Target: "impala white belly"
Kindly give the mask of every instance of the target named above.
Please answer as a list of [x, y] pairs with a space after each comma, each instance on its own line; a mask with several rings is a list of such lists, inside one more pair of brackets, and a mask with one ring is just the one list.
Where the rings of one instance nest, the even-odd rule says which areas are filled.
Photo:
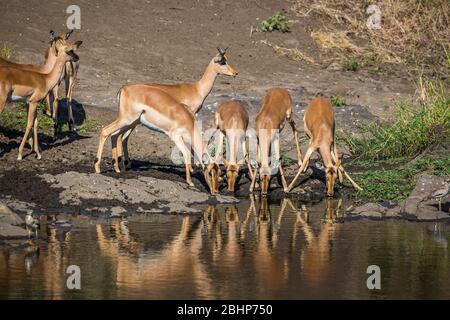
[[145, 118], [143, 113], [140, 117], [140, 120], [141, 124], [142, 124], [151, 130], [156, 131], [162, 133], [166, 133], [162, 129], [150, 122], [146, 119]]
[[9, 100], [9, 101], [14, 102], [27, 102], [27, 97], [18, 96], [10, 95]]

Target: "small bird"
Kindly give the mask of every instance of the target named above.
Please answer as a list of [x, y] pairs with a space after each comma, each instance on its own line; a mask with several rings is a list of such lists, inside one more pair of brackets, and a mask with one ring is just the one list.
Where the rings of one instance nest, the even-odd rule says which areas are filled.
[[38, 237], [38, 233], [37, 230], [40, 229], [40, 225], [39, 220], [33, 217], [32, 215], [32, 211], [30, 210], [28, 210], [26, 214], [25, 219], [26, 229], [27, 229], [29, 236], [29, 240], [31, 236], [31, 232], [34, 232], [37, 240]]
[[439, 201], [439, 211], [442, 211], [441, 205], [442, 199], [443, 198], [450, 193], [450, 180], [447, 180], [446, 185], [445, 187], [436, 191], [432, 194], [432, 197]]

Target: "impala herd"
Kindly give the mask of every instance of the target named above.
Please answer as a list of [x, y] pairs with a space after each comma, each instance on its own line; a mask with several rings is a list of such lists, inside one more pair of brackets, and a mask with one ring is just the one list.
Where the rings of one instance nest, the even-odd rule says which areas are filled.
[[[287, 90], [279, 88], [269, 90], [263, 100], [261, 108], [255, 120], [256, 139], [257, 143], [256, 159], [250, 159], [248, 138], [249, 116], [244, 106], [238, 101], [227, 101], [220, 105], [215, 114], [211, 128], [216, 134], [214, 141], [215, 155], [211, 156], [208, 149], [212, 136], [207, 137], [196, 124], [196, 116], [210, 92], [218, 75], [237, 76], [238, 72], [227, 62], [226, 49], [218, 48], [218, 54], [213, 57], [200, 80], [193, 83], [170, 84], [146, 83], [124, 85], [118, 92], [119, 108], [116, 119], [100, 131], [98, 151], [95, 161], [95, 171], [99, 174], [104, 145], [107, 139], [111, 137], [112, 155], [115, 172], [126, 170], [130, 165], [128, 150], [128, 140], [133, 130], [139, 123], [152, 130], [166, 134], [182, 153], [185, 166], [187, 183], [192, 186], [192, 162], [202, 169], [204, 178], [212, 194], [218, 193], [221, 176], [220, 164], [225, 166], [228, 191], [234, 192], [242, 163], [247, 164], [251, 194], [258, 184], [263, 195], [267, 194], [272, 176], [279, 174], [284, 192], [288, 193], [292, 190], [298, 178], [308, 167], [310, 156], [316, 149], [320, 152], [325, 166], [327, 195], [332, 197], [334, 193], [334, 185], [337, 177], [342, 184], [344, 174], [356, 189], [360, 189], [343, 168], [335, 142], [335, 114], [333, 108], [326, 99], [319, 97], [313, 99], [304, 114], [304, 130], [310, 138], [309, 146], [303, 160], [298, 140], [298, 130], [294, 121], [291, 96]], [[41, 158], [38, 137], [37, 107], [40, 102], [46, 100], [46, 115], [53, 117], [55, 125], [55, 138], [60, 128], [58, 118], [58, 88], [63, 79], [65, 83], [69, 120], [69, 131], [74, 130], [74, 121], [72, 111], [72, 93], [79, 66], [79, 57], [75, 52], [81, 45], [82, 41], [68, 42], [72, 31], [60, 36], [51, 31], [49, 46], [45, 55], [45, 63], [41, 66], [18, 64], [0, 58], [0, 114], [8, 101], [25, 101], [28, 105], [28, 116], [26, 129], [19, 148], [18, 160], [21, 160], [24, 147], [27, 140], [39, 159]], [[292, 129], [297, 152], [299, 170], [292, 182], [287, 184], [281, 161], [279, 134], [287, 121]], [[226, 157], [223, 158], [224, 137], [227, 145]], [[31, 129], [34, 135], [28, 139]], [[243, 157], [238, 157], [240, 149]]]

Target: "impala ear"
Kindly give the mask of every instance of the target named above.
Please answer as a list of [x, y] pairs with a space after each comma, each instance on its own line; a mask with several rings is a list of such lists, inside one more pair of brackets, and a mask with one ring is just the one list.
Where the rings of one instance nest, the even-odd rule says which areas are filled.
[[74, 29], [70, 30], [70, 31], [66, 33], [65, 38], [65, 40], [68, 40], [73, 32], [75, 30]]
[[74, 43], [74, 44], [76, 47], [77, 50], [81, 45], [82, 43], [82, 41], [79, 40]]
[[49, 35], [50, 33], [49, 39], [49, 43], [51, 43], [55, 40], [56, 36], [54, 31], [52, 30], [50, 30]]

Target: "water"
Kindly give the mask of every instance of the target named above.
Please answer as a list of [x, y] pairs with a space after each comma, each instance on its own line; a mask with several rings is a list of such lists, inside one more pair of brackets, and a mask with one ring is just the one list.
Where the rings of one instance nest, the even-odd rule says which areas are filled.
[[[69, 221], [60, 223], [43, 222], [38, 243], [25, 250], [9, 250], [0, 247], [0, 298], [89, 299], [119, 298], [170, 299], [208, 298], [213, 299], [235, 299], [392, 298], [450, 298], [450, 257], [449, 253], [450, 225], [431, 223], [415, 223], [404, 221], [352, 221], [340, 222], [344, 205], [336, 200], [298, 207], [288, 199], [279, 204], [269, 205], [265, 200], [242, 201], [238, 206], [210, 206], [199, 216], [171, 215], [133, 215], [127, 218], [104, 219], [84, 216], [56, 218]], [[366, 270], [369, 265], [378, 265], [381, 269], [381, 290], [368, 290], [366, 285], [367, 275]], [[79, 265], [81, 272], [81, 290], [69, 290], [66, 286], [68, 265]]]

